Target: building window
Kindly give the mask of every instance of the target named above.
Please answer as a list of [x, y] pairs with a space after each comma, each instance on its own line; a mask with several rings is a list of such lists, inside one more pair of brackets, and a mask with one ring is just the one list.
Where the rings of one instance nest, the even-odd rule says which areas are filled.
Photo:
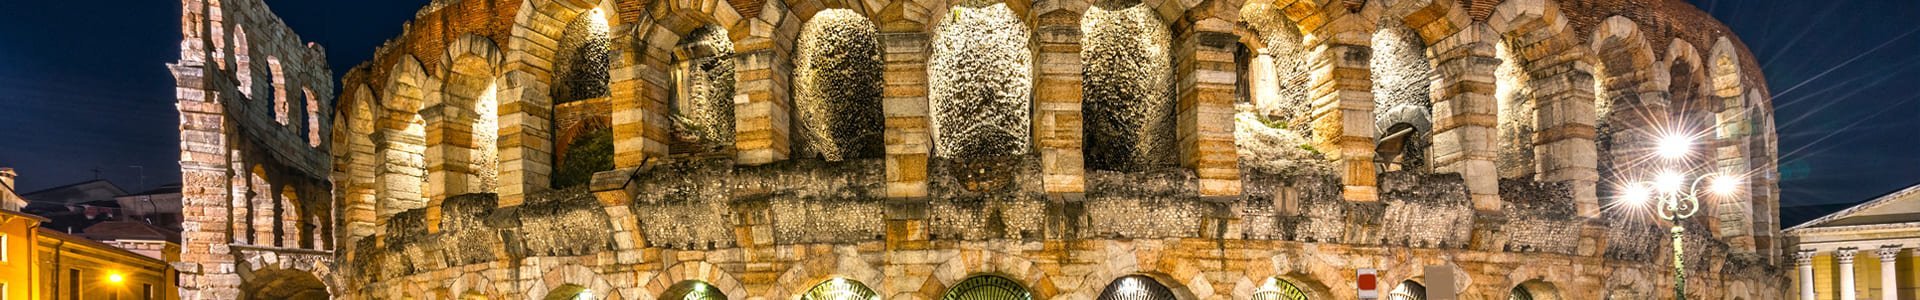
[[[150, 300], [154, 299], [154, 290], [152, 284], [142, 284], [142, 291], [143, 295], [141, 299], [146, 300]], [[5, 299], [0, 299], [1, 300]]]
[[0, 300], [5, 300], [9, 298], [9, 294], [8, 285], [5, 283], [0, 283]]
[[80, 300], [80, 286], [79, 282], [80, 278], [80, 270], [76, 269], [70, 269], [69, 272], [68, 284], [69, 288], [69, 299], [76, 300]]
[[9, 262], [9, 254], [11, 250], [9, 236], [5, 234], [0, 234], [0, 262]]

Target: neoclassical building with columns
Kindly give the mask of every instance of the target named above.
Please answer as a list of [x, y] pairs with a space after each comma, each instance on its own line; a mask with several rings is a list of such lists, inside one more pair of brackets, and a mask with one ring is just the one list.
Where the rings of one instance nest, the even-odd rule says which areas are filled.
[[[189, 229], [182, 279], [184, 298], [527, 299], [1353, 299], [1368, 285], [1399, 299], [1424, 299], [1429, 291], [1455, 291], [1460, 299], [1644, 299], [1673, 296], [1672, 224], [1615, 199], [1621, 184], [1671, 167], [1744, 175], [1738, 193], [1706, 199], [1700, 216], [1682, 222], [1689, 299], [1780, 299], [1792, 267], [1779, 231], [1773, 111], [1764, 78], [1739, 37], [1696, 7], [1674, 0], [435, 0], [345, 77], [282, 80], [282, 69], [324, 68], [324, 64], [262, 65], [283, 51], [317, 60], [260, 0], [185, 0], [181, 103], [188, 179]], [[284, 94], [302, 82], [313, 86], [312, 123], [286, 121]], [[1669, 134], [1695, 137], [1689, 156], [1652, 162], [1653, 142]], [[1379, 282], [1355, 282], [1369, 269]]]
[[1920, 210], [1920, 185], [1899, 190], [1853, 207], [1786, 229], [1784, 233], [1797, 242], [1792, 254], [1795, 259], [1794, 294], [1800, 299], [1882, 299], [1891, 300], [1920, 298], [1920, 250]]

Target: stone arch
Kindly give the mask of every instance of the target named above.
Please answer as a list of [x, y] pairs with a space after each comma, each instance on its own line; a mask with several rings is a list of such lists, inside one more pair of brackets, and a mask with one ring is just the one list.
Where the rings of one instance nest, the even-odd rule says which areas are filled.
[[332, 272], [327, 262], [321, 261], [318, 256], [282, 256], [267, 252], [257, 252], [238, 261], [240, 299], [331, 299], [333, 295], [342, 295], [335, 278], [329, 276]]
[[837, 277], [819, 282], [795, 297], [800, 300], [857, 300], [880, 299], [880, 294], [864, 283], [860, 281]]
[[1267, 278], [1276, 278], [1287, 281], [1308, 291], [1313, 299], [1334, 299], [1333, 295], [1352, 294], [1355, 288], [1348, 286], [1330, 286], [1325, 283], [1349, 282], [1344, 272], [1324, 272], [1328, 270], [1344, 270], [1330, 264], [1314, 255], [1304, 255], [1296, 253], [1276, 253], [1267, 259], [1254, 261], [1255, 265], [1250, 267], [1245, 275], [1234, 283], [1233, 299], [1250, 299], [1264, 282], [1258, 281]]
[[1380, 21], [1372, 35], [1370, 67], [1374, 106], [1373, 112], [1376, 172], [1386, 172], [1399, 170], [1421, 172], [1428, 171], [1432, 141], [1433, 98], [1431, 84], [1437, 77], [1431, 64], [1424, 38], [1400, 19], [1388, 18]]
[[882, 109], [884, 65], [878, 27], [855, 11], [847, 9], [828, 9], [818, 11], [801, 29], [795, 51], [795, 65], [793, 77], [795, 115], [798, 125], [796, 138], [804, 142], [795, 144], [805, 149], [804, 153], [832, 161], [854, 158], [875, 158], [884, 155], [884, 113]]
[[345, 97], [338, 101], [341, 116], [334, 118], [333, 145], [331, 149], [335, 157], [334, 184], [341, 192], [335, 193], [341, 197], [346, 236], [342, 241], [346, 245], [353, 245], [359, 238], [374, 235], [376, 183], [375, 168], [380, 164], [372, 137], [378, 127], [375, 117], [378, 113], [373, 103], [377, 102], [370, 86], [359, 84], [349, 88]]
[[[1686, 156], [1673, 160], [1663, 161], [1664, 165], [1677, 165], [1685, 171], [1705, 167], [1712, 163], [1715, 151], [1715, 133], [1713, 84], [1706, 68], [1708, 62], [1690, 42], [1676, 38], [1668, 46], [1665, 72], [1668, 79], [1668, 110], [1664, 115], [1666, 121], [1654, 123], [1655, 138], [1674, 136], [1684, 137], [1692, 141], [1709, 141], [1693, 143]], [[1723, 232], [1723, 225], [1719, 217], [1722, 207], [1715, 205], [1703, 205], [1699, 212], [1702, 217], [1691, 219], [1704, 225], [1712, 237], [1720, 237]]]
[[744, 299], [750, 295], [743, 284], [732, 274], [716, 265], [702, 261], [689, 261], [678, 263], [658, 273], [646, 280], [641, 285], [643, 289], [628, 289], [643, 295], [628, 295], [632, 299], [647, 299], [639, 297], [657, 297], [679, 283], [690, 280], [704, 282], [716, 288], [723, 294]]
[[1178, 153], [1176, 147], [1177, 104], [1174, 93], [1172, 36], [1170, 28], [1148, 3], [1135, 0], [1102, 0], [1087, 9], [1080, 22], [1081, 39], [1082, 95], [1084, 144], [1083, 153], [1086, 169], [1107, 171], [1138, 171], [1175, 164]]
[[802, 300], [805, 293], [815, 285], [834, 279], [845, 279], [859, 283], [883, 296], [893, 294], [884, 283], [887, 279], [883, 271], [860, 258], [857, 248], [852, 246], [835, 246], [830, 255], [816, 255], [811, 258], [793, 264], [775, 280], [776, 284], [763, 298], [774, 299]]
[[323, 142], [321, 133], [325, 131], [322, 127], [321, 122], [321, 106], [317, 97], [311, 89], [307, 87], [301, 87], [304, 101], [305, 114], [303, 118], [307, 121], [303, 127], [307, 134], [307, 139], [309, 146], [317, 149], [322, 148]]
[[[1637, 23], [1626, 17], [1617, 15], [1608, 18], [1594, 29], [1589, 49], [1597, 57], [1596, 72], [1600, 87], [1596, 92], [1596, 142], [1598, 162], [1597, 171], [1600, 178], [1615, 180], [1629, 176], [1640, 176], [1637, 171], [1645, 161], [1638, 158], [1646, 157], [1656, 134], [1650, 131], [1654, 121], [1665, 119], [1657, 112], [1664, 112], [1666, 105], [1662, 96], [1664, 89], [1661, 85], [1657, 58]], [[1602, 186], [1597, 196], [1604, 202], [1611, 201], [1611, 186]]]
[[238, 88], [242, 96], [250, 99], [254, 93], [253, 82], [255, 79], [253, 73], [251, 61], [250, 41], [246, 33], [245, 26], [237, 24], [233, 27], [234, 50], [231, 54], [235, 63], [235, 78], [238, 82]]
[[917, 293], [921, 299], [939, 299], [949, 289], [964, 280], [975, 276], [988, 275], [1000, 276], [1017, 282], [1032, 292], [1034, 299], [1052, 299], [1059, 290], [1043, 270], [1027, 259], [1018, 256], [991, 250], [960, 250], [945, 262], [935, 268], [928, 281]]
[[1560, 290], [1553, 284], [1538, 280], [1530, 280], [1511, 287], [1508, 292], [1510, 300], [1556, 300], [1563, 299]]
[[531, 299], [537, 299], [532, 295], [540, 295], [539, 298], [545, 298], [557, 292], [564, 292], [563, 288], [570, 286], [576, 287], [590, 291], [594, 291], [595, 295], [608, 295], [607, 299], [638, 299], [618, 293], [605, 277], [590, 268], [573, 264], [564, 264], [547, 269], [537, 280], [526, 281], [520, 288]]
[[1291, 297], [1303, 297], [1307, 299], [1334, 299], [1325, 287], [1319, 284], [1308, 281], [1302, 281], [1285, 276], [1266, 276], [1257, 283], [1252, 281], [1250, 277], [1243, 277], [1234, 287], [1230, 299], [1273, 300], [1296, 300]]
[[505, 291], [497, 290], [492, 279], [483, 272], [470, 272], [460, 276], [452, 281], [451, 286], [447, 288], [449, 295], [456, 295], [457, 299], [468, 300], [472, 298], [468, 297], [477, 294], [483, 299], [501, 299], [510, 294], [510, 291]]
[[1413, 279], [1407, 279], [1399, 282], [1390, 286], [1391, 289], [1387, 291], [1385, 299], [1392, 300], [1425, 300], [1427, 297], [1427, 288], [1421, 283]]
[[736, 119], [735, 95], [738, 91], [738, 66], [731, 57], [736, 54], [730, 35], [725, 26], [707, 25], [687, 31], [676, 44], [672, 61], [675, 65], [670, 72], [673, 76], [673, 91], [671, 101], [666, 102], [674, 125], [672, 129], [673, 137], [669, 147], [669, 152], [706, 152], [737, 147], [738, 138]]
[[[499, 85], [506, 88], [499, 90], [496, 103], [502, 110], [499, 139], [513, 143], [499, 146], [499, 156], [515, 159], [500, 161], [501, 169], [511, 170], [500, 177], [502, 183], [496, 192], [499, 196], [498, 207], [518, 206], [526, 193], [550, 188], [550, 177], [545, 172], [529, 172], [525, 170], [551, 170], [555, 167], [551, 152], [553, 141], [548, 133], [552, 122], [551, 112], [555, 105], [553, 91], [534, 87], [552, 87], [555, 83], [555, 56], [568, 24], [584, 14], [604, 19], [609, 29], [622, 27], [620, 18], [610, 16], [619, 12], [609, 0], [531, 0], [522, 2], [514, 17], [502, 54], [521, 53], [530, 55], [506, 55], [499, 65]], [[609, 87], [617, 85], [620, 66], [609, 63]], [[610, 43], [608, 51], [612, 53], [632, 50], [617, 43]], [[613, 105], [614, 111], [624, 111], [623, 107], [639, 107], [629, 102], [618, 102]], [[618, 91], [609, 91], [609, 95], [618, 98]]]
[[[1519, 94], [1500, 93], [1495, 95], [1500, 100], [1522, 99], [1525, 105], [1513, 106], [1513, 111], [1501, 107], [1498, 120], [1530, 120], [1531, 127], [1501, 125], [1500, 130], [1517, 138], [1501, 138], [1502, 162], [1506, 162], [1509, 151], [1532, 151], [1512, 159], [1528, 163], [1511, 166], [1518, 172], [1501, 172], [1502, 177], [1534, 179], [1544, 181], [1569, 183], [1577, 213], [1581, 216], [1594, 216], [1598, 211], [1594, 151], [1594, 114], [1591, 66], [1583, 59], [1589, 56], [1570, 29], [1558, 3], [1551, 0], [1509, 0], [1496, 6], [1487, 24], [1500, 39], [1496, 52], [1507, 51], [1510, 56], [1500, 58], [1515, 65], [1501, 68], [1518, 72], [1495, 71], [1496, 90], [1515, 85], [1511, 91]], [[1517, 118], [1505, 118], [1506, 114], [1515, 114]]]
[[290, 109], [288, 101], [288, 83], [284, 69], [278, 57], [269, 55], [267, 58], [268, 73], [271, 79], [270, 84], [268, 87], [271, 91], [272, 100], [271, 107], [274, 119], [277, 123], [283, 126], [289, 125], [291, 120]]
[[450, 45], [438, 65], [446, 67], [441, 74], [442, 81], [437, 96], [438, 101], [423, 108], [422, 115], [428, 124], [427, 136], [440, 137], [437, 142], [429, 144], [426, 156], [428, 169], [427, 212], [429, 232], [437, 232], [438, 204], [448, 197], [462, 194], [495, 192], [500, 182], [499, 139], [500, 125], [498, 65], [502, 58], [500, 52], [489, 39], [474, 34], [467, 34], [455, 39]]
[[1196, 299], [1189, 296], [1183, 297], [1167, 284], [1163, 284], [1161, 280], [1149, 275], [1135, 274], [1120, 277], [1110, 281], [1100, 290], [1098, 296], [1094, 299], [1105, 300], [1159, 300]]
[[406, 55], [393, 65], [388, 73], [382, 105], [385, 113], [380, 116], [379, 126], [374, 138], [379, 156], [376, 172], [380, 187], [377, 193], [379, 201], [376, 205], [377, 223], [384, 225], [387, 218], [402, 211], [425, 207], [426, 175], [426, 123], [419, 112], [423, 107], [427, 86], [430, 80], [418, 61]]
[[[1745, 95], [1744, 77], [1741, 69], [1743, 65], [1735, 47], [1727, 37], [1720, 37], [1715, 40], [1706, 62], [1706, 71], [1710, 77], [1712, 94], [1706, 107], [1713, 110], [1714, 120], [1709, 147], [1705, 150], [1711, 153], [1713, 168], [1718, 174], [1736, 174], [1746, 178], [1752, 168], [1748, 159], [1753, 128], [1750, 121], [1751, 113]], [[1743, 192], [1732, 195], [1717, 196], [1717, 217], [1720, 223], [1719, 237], [1730, 245], [1735, 252], [1749, 252], [1754, 250], [1754, 237], [1758, 235], [1755, 230], [1761, 228], [1755, 219], [1756, 208], [1766, 203], [1754, 201], [1752, 193]]]
[[1022, 155], [1030, 152], [1032, 120], [1029, 110], [1032, 104], [1033, 78], [1033, 56], [1028, 25], [1005, 3], [993, 3], [973, 7], [962, 5], [951, 9], [952, 13], [941, 13], [941, 20], [934, 31], [927, 65], [928, 75], [930, 125], [933, 135], [934, 156], [939, 158], [984, 157]]

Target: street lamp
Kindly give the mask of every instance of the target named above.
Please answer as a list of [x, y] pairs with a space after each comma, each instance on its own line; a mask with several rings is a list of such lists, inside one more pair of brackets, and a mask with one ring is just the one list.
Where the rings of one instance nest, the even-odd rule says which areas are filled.
[[[1700, 211], [1701, 183], [1708, 182], [1706, 192], [1716, 196], [1730, 195], [1738, 191], [1740, 183], [1739, 176], [1732, 174], [1710, 173], [1694, 177], [1689, 185], [1686, 173], [1670, 170], [1659, 172], [1652, 181], [1628, 182], [1622, 190], [1622, 200], [1628, 204], [1636, 206], [1656, 205], [1654, 209], [1662, 219], [1672, 223], [1671, 230], [1675, 278], [1675, 299], [1685, 299], [1685, 280], [1683, 231], [1682, 222]], [[1670, 136], [1660, 140], [1654, 152], [1663, 159], [1676, 160], [1686, 157], [1693, 141], [1683, 136]]]

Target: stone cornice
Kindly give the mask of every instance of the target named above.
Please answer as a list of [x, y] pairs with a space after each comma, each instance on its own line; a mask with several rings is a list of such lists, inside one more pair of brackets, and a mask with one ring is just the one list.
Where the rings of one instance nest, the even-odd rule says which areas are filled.
[[1920, 193], [1920, 185], [1914, 185], [1882, 196], [1870, 201], [1800, 224], [1784, 230], [1790, 232], [1807, 228], [1810, 226], [1827, 222], [1850, 216], [1854, 213], [1865, 210], [1885, 205], [1910, 194]]
[[1868, 231], [1902, 230], [1907, 229], [1920, 230], [1920, 221], [1915, 222], [1880, 224], [1838, 226], [1828, 227], [1802, 228], [1794, 228], [1784, 231], [1790, 235], [1800, 235], [1830, 233], [1836, 233]]

